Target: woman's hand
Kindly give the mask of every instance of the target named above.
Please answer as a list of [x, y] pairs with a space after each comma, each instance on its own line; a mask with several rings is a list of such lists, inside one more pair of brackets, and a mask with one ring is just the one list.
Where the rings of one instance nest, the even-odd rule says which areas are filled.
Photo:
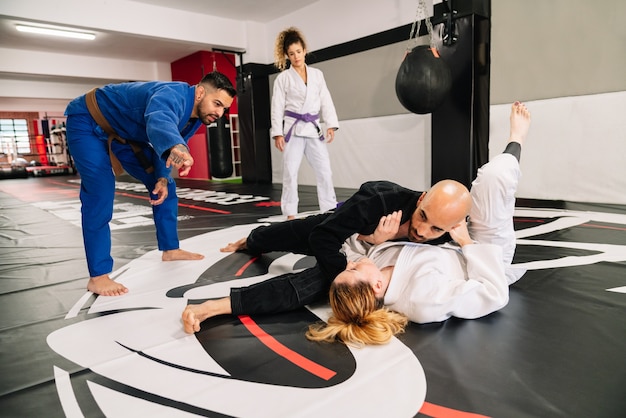
[[334, 139], [335, 135], [335, 128], [328, 128], [326, 137], [327, 139], [327, 143], [331, 143]]
[[462, 247], [465, 245], [474, 243], [469, 234], [466, 220], [463, 220], [462, 222], [452, 228], [449, 232], [452, 239], [456, 242]]
[[286, 142], [285, 144], [284, 136], [276, 136], [275, 138], [274, 136], [275, 144], [276, 148], [280, 151], [283, 152], [285, 147]]

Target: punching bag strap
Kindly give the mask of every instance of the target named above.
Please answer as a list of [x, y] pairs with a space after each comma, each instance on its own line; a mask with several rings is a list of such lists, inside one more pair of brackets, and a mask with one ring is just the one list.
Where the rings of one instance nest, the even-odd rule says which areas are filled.
[[109, 135], [108, 140], [108, 150], [111, 163], [115, 176], [122, 174], [124, 170], [120, 162], [111, 149], [111, 144], [113, 140], [115, 140], [123, 144], [128, 144], [132, 149], [134, 154], [137, 158], [144, 169], [147, 173], [151, 173], [155, 170], [151, 163], [143, 152], [142, 148], [135, 142], [126, 140], [120, 137], [113, 129], [102, 113], [96, 99], [96, 92], [97, 88], [94, 88], [85, 95], [87, 108], [94, 121]]
[[416, 42], [420, 32], [422, 15], [425, 22], [427, 28], [427, 32], [429, 36], [429, 43], [432, 49], [435, 49], [435, 44], [433, 36], [433, 27], [429, 15], [426, 10], [425, 0], [419, 0], [415, 19], [412, 26], [407, 46], [407, 54], [416, 46]]

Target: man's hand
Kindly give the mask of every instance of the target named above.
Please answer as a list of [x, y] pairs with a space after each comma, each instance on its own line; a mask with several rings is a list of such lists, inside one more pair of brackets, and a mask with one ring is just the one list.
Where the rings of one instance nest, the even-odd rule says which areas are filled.
[[166, 178], [159, 178], [152, 193], [157, 196], [156, 200], [149, 199], [150, 204], [154, 206], [161, 204], [167, 198], [168, 194], [168, 182]]
[[191, 167], [194, 163], [193, 159], [189, 152], [188, 148], [182, 144], [178, 144], [170, 149], [170, 153], [166, 161], [166, 167], [169, 168], [172, 166], [179, 170], [179, 175], [185, 177], [189, 172]]
[[400, 209], [399, 211], [395, 211], [388, 215], [381, 217], [381, 218], [375, 232], [367, 236], [359, 235], [358, 239], [373, 244], [379, 244], [396, 238], [399, 230], [402, 217], [402, 212]]
[[461, 223], [453, 227], [449, 232], [452, 239], [456, 242], [462, 247], [465, 245], [474, 243], [469, 234], [466, 220], [463, 220]]

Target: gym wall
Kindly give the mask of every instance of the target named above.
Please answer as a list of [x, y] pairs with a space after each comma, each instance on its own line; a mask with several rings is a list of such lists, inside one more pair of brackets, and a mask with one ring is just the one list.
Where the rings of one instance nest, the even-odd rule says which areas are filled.
[[516, 99], [525, 101], [613, 92], [626, 91], [626, 78], [624, 70], [626, 66], [626, 2], [611, 0], [553, 0], [549, 1], [539, 0], [510, 1], [492, 1], [491, 92], [491, 104], [508, 103]]
[[[622, 74], [626, 64], [626, 27], [620, 23], [626, 16], [626, 3], [603, 0], [592, 2], [584, 0], [524, 1], [492, 1], [490, 116], [490, 156], [500, 153], [508, 137], [510, 104], [517, 99], [526, 102], [533, 113], [533, 122], [522, 160], [523, 175], [517, 197], [626, 204], [626, 165], [622, 162], [626, 151], [626, 125], [618, 111], [626, 108], [626, 77]], [[395, 94], [394, 81], [407, 42], [399, 43], [314, 64], [323, 71], [337, 109], [341, 127], [329, 148], [335, 186], [356, 188], [365, 180], [386, 179], [420, 190], [430, 186], [430, 116], [411, 114], [400, 105]], [[280, 183], [282, 176], [282, 156], [272, 147], [273, 182]], [[307, 163], [303, 162], [300, 172], [300, 184], [315, 185], [315, 177]], [[315, 34], [306, 34], [310, 44]]]
[[[407, 47], [407, 41], [397, 43], [313, 64], [323, 72], [340, 120], [340, 127], [333, 142], [329, 147], [335, 187], [357, 188], [366, 180], [390, 180], [422, 191], [430, 185], [430, 115], [413, 115], [401, 105], [395, 93], [395, 78]], [[272, 147], [272, 170], [274, 183], [280, 183], [282, 176], [282, 154]], [[299, 175], [299, 183], [315, 185], [315, 176], [308, 163], [302, 162]], [[270, 80], [270, 92], [273, 86], [276, 75], [271, 75]], [[309, 57], [315, 59], [315, 51]]]
[[[399, 65], [402, 61], [408, 42], [401, 42], [394, 44], [327, 61], [312, 64], [324, 72], [325, 78], [332, 95], [340, 120], [348, 120], [411, 113], [400, 104], [395, 92], [395, 80]], [[310, 56], [315, 59], [315, 52]]]
[[508, 136], [508, 115], [510, 103], [516, 100], [524, 100], [534, 114], [531, 129], [521, 162], [523, 174], [518, 190], [518, 197], [621, 204], [626, 204], [626, 165], [623, 160], [626, 153], [626, 125], [623, 115], [626, 104], [626, 47], [626, 27], [623, 23], [626, 18], [626, 2], [607, 0], [588, 1], [584, 0], [520, 1], [492, 1], [490, 145], [490, 156], [500, 153]]

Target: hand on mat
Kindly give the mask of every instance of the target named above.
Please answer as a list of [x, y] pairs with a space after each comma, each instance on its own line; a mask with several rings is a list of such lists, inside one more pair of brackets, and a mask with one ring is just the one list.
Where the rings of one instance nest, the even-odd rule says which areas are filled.
[[184, 330], [187, 334], [192, 334], [201, 330], [200, 325], [201, 321], [198, 317], [197, 319], [195, 310], [200, 308], [198, 306], [187, 306], [185, 310], [183, 311], [182, 315], [182, 319]]
[[179, 175], [184, 177], [188, 174], [194, 162], [193, 158], [190, 154], [188, 148], [184, 145], [178, 144], [170, 149], [170, 153], [166, 161], [166, 167], [169, 168], [172, 166], [179, 170]]
[[163, 178], [159, 178], [152, 193], [152, 194], [157, 196], [157, 200], [149, 199], [150, 204], [154, 206], [161, 204], [167, 198], [168, 194], [168, 184], [167, 179]]

